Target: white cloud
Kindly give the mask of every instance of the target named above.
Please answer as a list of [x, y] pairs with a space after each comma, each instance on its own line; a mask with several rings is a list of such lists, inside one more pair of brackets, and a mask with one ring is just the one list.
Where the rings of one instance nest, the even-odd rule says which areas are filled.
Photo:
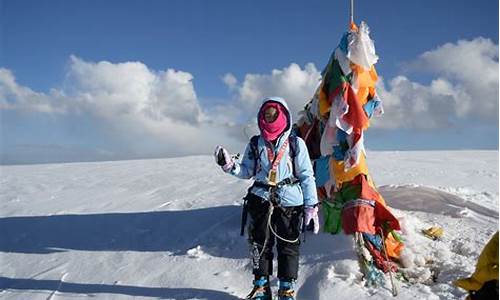
[[45, 113], [64, 113], [66, 109], [65, 105], [60, 101], [62, 96], [58, 91], [52, 90], [50, 96], [43, 93], [38, 93], [30, 89], [31, 88], [21, 86], [16, 82], [15, 77], [11, 71], [4, 68], [0, 68], [0, 109], [30, 111]]
[[382, 78], [378, 86], [378, 92], [384, 103], [385, 113], [381, 119], [375, 118], [373, 121], [375, 127], [390, 129], [405, 128], [421, 128], [428, 129], [452, 126], [455, 119], [463, 117], [468, 109], [468, 105], [470, 96], [459, 86], [454, 86], [445, 79], [441, 78], [435, 79], [428, 86], [413, 82], [405, 76], [398, 76], [388, 81], [388, 89], [385, 85]]
[[139, 122], [164, 121], [181, 122], [193, 124], [198, 124], [202, 114], [191, 80], [194, 78], [189, 73], [170, 69], [166, 71], [154, 72], [150, 70], [143, 64], [139, 62], [129, 62], [114, 64], [104, 61], [96, 63], [86, 62], [72, 55], [68, 75], [74, 91], [72, 97], [78, 99], [81, 106], [107, 118], [114, 118], [124, 116], [134, 118]]
[[382, 79], [379, 86], [379, 92], [384, 101], [386, 113], [382, 119], [375, 121], [374, 125], [384, 128], [437, 128], [445, 126], [455, 126], [459, 123], [472, 121], [483, 124], [494, 125], [498, 123], [499, 96], [498, 57], [498, 46], [488, 39], [478, 38], [469, 41], [461, 40], [456, 43], [448, 43], [435, 49], [424, 53], [406, 67], [408, 71], [423, 71], [437, 76], [428, 86], [414, 82], [404, 76], [399, 76], [389, 81], [386, 87]]
[[132, 153], [142, 153], [146, 156], [210, 153], [217, 142], [233, 145], [239, 144], [235, 141], [234, 134], [224, 134], [232, 129], [226, 121], [224, 128], [220, 126], [221, 120], [212, 120], [204, 114], [197, 98], [192, 81], [194, 77], [189, 73], [172, 69], [156, 72], [151, 70], [139, 62], [112, 63], [104, 61], [95, 63], [86, 61], [71, 55], [64, 89], [52, 90], [50, 94], [39, 93], [17, 84], [12, 73], [5, 69], [0, 69], [0, 109], [28, 110], [42, 113], [85, 114], [97, 119], [103, 123], [107, 132], [112, 132], [111, 136], [121, 143], [127, 144], [129, 148], [123, 150]]
[[227, 73], [222, 77], [222, 81], [231, 89], [234, 89], [236, 86], [238, 82], [235, 76], [231, 73]]
[[320, 77], [320, 73], [312, 63], [307, 64], [303, 70], [297, 63], [293, 63], [281, 70], [275, 69], [269, 74], [247, 74], [241, 84], [236, 87], [227, 85], [236, 91], [236, 97], [240, 107], [248, 114], [254, 115], [260, 105], [263, 98], [270, 96], [279, 96], [284, 98], [287, 102], [295, 118], [298, 113], [311, 98], [319, 82]]
[[498, 54], [499, 48], [491, 40], [482, 38], [477, 38], [470, 41], [461, 40], [454, 44], [446, 44], [433, 51], [426, 52], [420, 58], [421, 65], [426, 67], [441, 76], [446, 76], [451, 82], [455, 82], [458, 88], [471, 97], [460, 101], [467, 101], [466, 107], [462, 107], [464, 113], [474, 117], [498, 120], [499, 70]]
[[190, 73], [168, 69], [167, 71], [153, 72], [140, 62], [130, 62], [114, 64], [108, 62], [90, 63], [72, 56], [69, 78], [74, 90], [72, 97], [77, 100], [85, 109], [105, 119], [123, 139], [128, 139], [132, 151], [136, 153], [144, 153], [149, 151], [148, 155], [154, 155], [160, 153], [171, 155], [202, 153], [210, 153], [217, 142], [232, 145], [237, 144], [232, 134], [228, 134], [231, 130], [231, 124], [225, 120], [211, 118], [202, 109], [198, 101], [192, 81], [193, 77]]

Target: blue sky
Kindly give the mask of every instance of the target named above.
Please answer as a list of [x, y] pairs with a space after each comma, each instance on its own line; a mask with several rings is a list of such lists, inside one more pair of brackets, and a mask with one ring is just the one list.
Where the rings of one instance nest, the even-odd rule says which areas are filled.
[[[295, 80], [304, 75], [310, 82], [324, 66], [347, 26], [349, 1], [46, 1], [0, 0], [1, 24], [0, 67], [5, 71], [0, 86], [0, 102], [10, 103], [2, 107], [2, 163], [58, 160], [82, 160], [157, 157], [207, 153], [216, 143], [226, 143], [236, 151], [241, 151], [244, 141], [240, 122], [252, 118], [256, 108], [251, 96], [264, 92], [277, 94], [284, 93], [298, 107], [312, 96], [310, 84], [295, 92]], [[404, 124], [401, 116], [391, 118], [389, 105], [385, 116], [367, 132], [366, 144], [369, 149], [382, 150], [445, 149], [498, 149], [498, 1], [379, 1], [357, 0], [355, 4], [355, 22], [368, 22], [380, 60], [376, 66], [384, 85], [381, 95], [387, 95], [389, 104], [405, 103], [405, 108], [411, 108], [411, 93], [421, 93], [433, 126], [427, 126], [416, 113], [407, 115], [414, 121]], [[120, 103], [119, 95], [131, 95], [139, 97], [140, 107], [166, 112], [155, 119], [166, 118], [162, 124], [134, 116], [137, 97]], [[182, 109], [197, 117], [194, 125], [186, 124], [191, 118], [168, 115], [176, 106], [175, 99], [159, 103], [161, 99], [176, 95], [180, 102], [190, 104]], [[155, 97], [148, 98], [152, 91], [142, 93], [142, 86], [119, 89], [125, 84], [142, 80], [152, 87], [157, 81], [166, 83], [154, 89]], [[469, 99], [469, 106], [444, 108], [434, 103], [437, 95], [449, 103], [459, 103], [461, 97]], [[489, 81], [474, 85], [486, 65]], [[128, 112], [118, 118], [121, 111], [113, 110], [124, 104]], [[184, 134], [195, 141], [183, 141], [178, 136]]]

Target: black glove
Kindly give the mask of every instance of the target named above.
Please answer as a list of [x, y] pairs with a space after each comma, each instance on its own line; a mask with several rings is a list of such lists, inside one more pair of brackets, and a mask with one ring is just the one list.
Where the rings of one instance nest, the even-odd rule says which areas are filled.
[[217, 154], [217, 163], [219, 166], [223, 166], [227, 164], [223, 151], [223, 149], [220, 149]]

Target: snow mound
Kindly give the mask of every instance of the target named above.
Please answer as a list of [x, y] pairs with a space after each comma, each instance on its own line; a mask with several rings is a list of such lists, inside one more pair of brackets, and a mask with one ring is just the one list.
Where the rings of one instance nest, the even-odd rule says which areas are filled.
[[447, 192], [424, 186], [408, 185], [401, 186], [389, 185], [379, 187], [379, 191], [385, 199], [389, 199], [390, 206], [397, 209], [409, 211], [418, 211], [432, 213], [439, 213], [447, 216], [460, 217], [467, 215], [467, 209], [475, 213], [492, 218], [497, 218], [499, 214], [497, 210], [490, 209], [464, 199], [460, 197]]

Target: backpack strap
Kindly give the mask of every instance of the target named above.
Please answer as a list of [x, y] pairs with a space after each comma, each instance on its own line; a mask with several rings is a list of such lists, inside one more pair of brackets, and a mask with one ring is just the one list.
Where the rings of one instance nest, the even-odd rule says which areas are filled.
[[250, 139], [250, 143], [251, 151], [254, 161], [254, 165], [253, 176], [255, 177], [257, 169], [257, 165], [260, 155], [258, 151], [258, 140], [260, 136], [259, 135], [255, 135]]
[[293, 174], [297, 179], [296, 172], [295, 159], [297, 155], [298, 142], [298, 138], [297, 135], [293, 134], [290, 134], [289, 138], [290, 156], [290, 157], [292, 161]]

